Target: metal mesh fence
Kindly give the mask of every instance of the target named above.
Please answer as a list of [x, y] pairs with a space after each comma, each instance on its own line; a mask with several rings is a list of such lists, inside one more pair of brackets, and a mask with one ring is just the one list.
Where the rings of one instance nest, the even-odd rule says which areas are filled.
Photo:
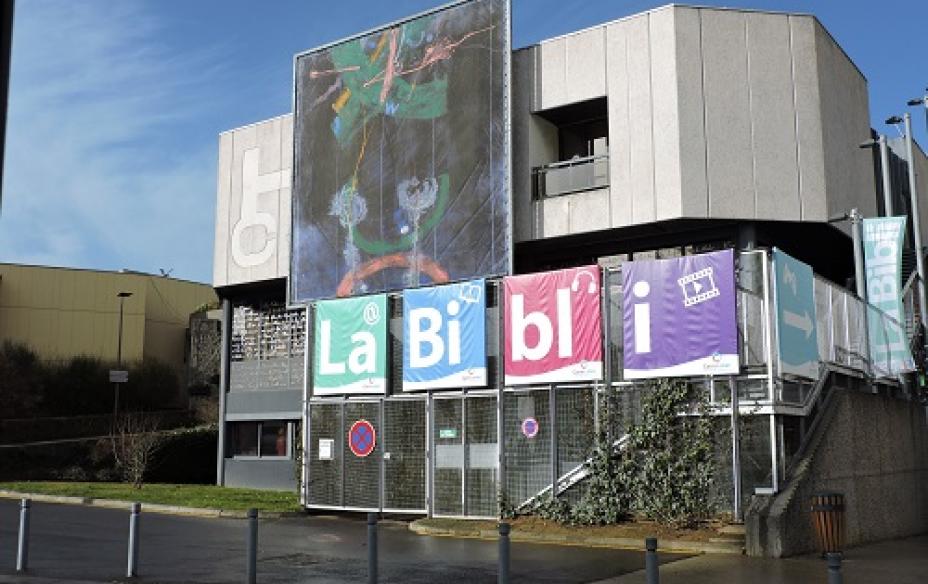
[[358, 456], [351, 452], [347, 443], [344, 447], [344, 506], [365, 509], [378, 509], [380, 505], [381, 467], [380, 463], [382, 452], [380, 414], [380, 402], [356, 402], [348, 401], [344, 407], [344, 426], [341, 438], [343, 442], [347, 442], [350, 429], [355, 422], [365, 420], [371, 423], [378, 434], [374, 450], [368, 456]]
[[340, 403], [325, 404], [321, 403], [312, 403], [309, 408], [310, 426], [308, 472], [308, 504], [313, 505], [338, 506], [342, 504], [343, 449], [344, 445]]
[[[503, 453], [505, 469], [506, 494], [510, 503], [517, 506], [551, 486], [553, 481], [552, 460], [552, 431], [548, 389], [522, 391], [509, 391], [504, 394], [504, 442]], [[534, 419], [536, 426], [534, 434], [530, 431], [523, 431], [523, 426], [529, 418]]]
[[466, 500], [465, 513], [470, 516], [484, 516], [495, 517], [497, 513], [497, 482], [498, 472], [497, 449], [497, 401], [495, 396], [469, 396], [464, 399], [466, 410], [466, 428], [467, 456], [465, 461], [466, 471]]
[[595, 441], [595, 394], [591, 388], [562, 388], [556, 390], [556, 415], [557, 473], [559, 477], [585, 463], [592, 451]]
[[425, 442], [425, 413], [426, 403], [424, 399], [395, 399], [384, 401], [383, 447], [384, 455], [384, 507], [388, 509], [424, 511], [426, 507], [425, 494], [426, 469]]
[[433, 443], [435, 447], [435, 453], [433, 477], [433, 513], [439, 515], [463, 515], [464, 432], [462, 400], [458, 397], [452, 398], [436, 398], [433, 402]]

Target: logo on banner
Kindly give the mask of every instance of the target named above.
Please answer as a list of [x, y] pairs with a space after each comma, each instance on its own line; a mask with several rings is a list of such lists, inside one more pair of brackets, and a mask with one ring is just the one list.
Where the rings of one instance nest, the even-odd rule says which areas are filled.
[[730, 374], [739, 372], [733, 254], [728, 250], [714, 253], [661, 260], [629, 262], [623, 265], [623, 283], [624, 307], [623, 324], [625, 344], [624, 373], [626, 379], [675, 376]]
[[354, 422], [350, 428], [348, 435], [349, 448], [354, 455], [361, 458], [366, 457], [372, 453], [376, 446], [376, 433], [372, 424], [366, 420], [362, 419]]
[[313, 393], [317, 395], [385, 393], [386, 384], [386, 320], [383, 316], [386, 312], [386, 296], [376, 296], [318, 302], [316, 306], [315, 343], [315, 354], [313, 372]]
[[504, 278], [506, 347], [505, 352], [506, 384], [514, 384], [602, 379], [601, 317], [600, 308], [600, 272], [597, 265], [551, 272]]
[[403, 389], [409, 390], [485, 386], [486, 380], [485, 280], [481, 279], [462, 283], [404, 291], [404, 354]]

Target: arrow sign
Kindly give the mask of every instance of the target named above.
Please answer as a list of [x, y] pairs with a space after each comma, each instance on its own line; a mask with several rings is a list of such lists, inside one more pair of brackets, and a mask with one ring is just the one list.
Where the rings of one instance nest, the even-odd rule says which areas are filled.
[[808, 312], [805, 312], [801, 315], [789, 311], [784, 309], [783, 314], [784, 324], [799, 329], [805, 334], [806, 338], [810, 337], [812, 332], [814, 329], [812, 320], [809, 316]]

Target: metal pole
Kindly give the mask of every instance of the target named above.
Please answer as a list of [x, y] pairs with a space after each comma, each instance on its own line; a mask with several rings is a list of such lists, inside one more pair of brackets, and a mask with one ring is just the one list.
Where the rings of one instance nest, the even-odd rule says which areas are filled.
[[646, 551], [645, 562], [646, 580], [647, 584], [659, 584], [659, 565], [657, 551], [657, 538], [651, 537], [646, 539]]
[[915, 162], [913, 154], [913, 143], [911, 117], [910, 113], [905, 113], [903, 117], [905, 126], [907, 162], [912, 218], [918, 277], [918, 294], [921, 322], [924, 323], [928, 322], [926, 316], [928, 309], [925, 305], [925, 277], [924, 254], [922, 245], [921, 226], [918, 203], [918, 195], [915, 170]]
[[[217, 452], [216, 485], [224, 486], [225, 446], [226, 433], [225, 426], [227, 396], [230, 386], [230, 361], [233, 313], [231, 301], [226, 297], [222, 302], [221, 337], [220, 372]], [[308, 452], [304, 452], [304, 461], [308, 456]]]
[[890, 176], [890, 164], [889, 151], [886, 136], [881, 133], [878, 140], [881, 160], [881, 168], [882, 184], [884, 204], [884, 216], [889, 217], [893, 216], [893, 211], [892, 192]]
[[126, 577], [131, 578], [137, 576], [138, 556], [139, 539], [138, 535], [139, 525], [139, 518], [141, 507], [140, 503], [136, 502], [132, 504], [130, 513], [129, 534], [127, 568]]
[[[121, 370], [122, 337], [123, 333], [124, 296], [119, 295], [119, 312], [118, 327], [117, 350], [117, 370]], [[113, 421], [115, 426], [118, 414], [119, 394], [120, 386], [120, 382], [114, 382], [114, 400]]]
[[368, 513], [367, 519], [368, 559], [368, 584], [376, 584], [378, 580], [378, 543], [377, 526], [378, 518], [376, 513]]
[[864, 274], [864, 265], [862, 247], [862, 217], [857, 209], [854, 208], [849, 211], [848, 216], [851, 222], [852, 228], [852, 236], [855, 270], [855, 282], [857, 295], [866, 302], [867, 298]]
[[247, 548], [246, 571], [246, 580], [247, 584], [256, 584], [257, 545], [258, 531], [258, 512], [256, 508], [252, 508], [247, 511]]
[[740, 449], [740, 425], [739, 421], [740, 409], [738, 390], [735, 378], [733, 375], [730, 379], [731, 401], [732, 461], [733, 493], [734, 498], [733, 505], [733, 510], [734, 520], [739, 523], [743, 521], [742, 506], [742, 493], [741, 472]]
[[511, 528], [509, 523], [501, 521], [498, 525], [499, 538], [498, 549], [498, 584], [509, 584], [510, 562], [510, 541], [509, 537]]
[[840, 553], [832, 553], [826, 553], [828, 572], [828, 584], [843, 584], [843, 578], [841, 570], [841, 563], [842, 557]]
[[30, 514], [31, 500], [24, 497], [21, 501], [21, 507], [19, 531], [16, 568], [16, 572], [25, 572], [28, 568], [28, 552], [29, 534]]

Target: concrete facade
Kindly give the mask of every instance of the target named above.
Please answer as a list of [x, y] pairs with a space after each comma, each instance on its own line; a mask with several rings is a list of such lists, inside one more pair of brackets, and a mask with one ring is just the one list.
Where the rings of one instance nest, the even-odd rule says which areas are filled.
[[[829, 216], [857, 207], [866, 217], [874, 214], [873, 169], [868, 153], [856, 146], [870, 137], [867, 81], [814, 16], [675, 6], [668, 6], [546, 41], [516, 52], [513, 61], [513, 171], [516, 241], [521, 241], [684, 218], [825, 222]], [[610, 188], [533, 202], [530, 181], [532, 167], [556, 161], [557, 130], [538, 118], [555, 108], [604, 96], [608, 101]]]
[[817, 547], [809, 510], [810, 500], [815, 492], [836, 491], [845, 495], [846, 517], [845, 540], [848, 547], [879, 540], [899, 538], [928, 532], [928, 413], [922, 404], [880, 393], [870, 393], [865, 385], [856, 390], [854, 380], [845, 380], [832, 390], [832, 402], [806, 452], [795, 465], [796, 470], [786, 489], [774, 496], [756, 496], [746, 516], [747, 554], [759, 556], [784, 557], [815, 551]]
[[124, 363], [153, 357], [171, 366], [181, 374], [185, 369], [186, 332], [190, 314], [203, 305], [216, 302], [216, 294], [209, 285], [144, 274], [113, 272], [7, 264], [0, 264], [0, 341], [12, 341], [27, 344], [44, 360], [58, 360], [80, 355], [115, 361], [117, 352], [119, 303], [117, 292], [125, 291], [134, 294], [124, 301], [124, 319], [122, 354]]

